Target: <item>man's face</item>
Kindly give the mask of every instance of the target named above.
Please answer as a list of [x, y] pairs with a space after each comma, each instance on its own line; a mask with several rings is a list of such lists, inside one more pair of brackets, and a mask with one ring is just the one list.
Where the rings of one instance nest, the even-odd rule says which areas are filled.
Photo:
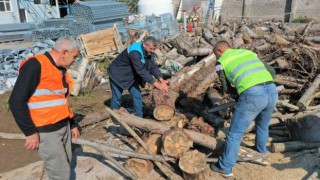
[[224, 52], [225, 50], [221, 48], [219, 48], [215, 51], [214, 52], [214, 53], [216, 57], [217, 61], [219, 59]]
[[144, 44], [143, 45], [143, 46], [145, 50], [148, 54], [154, 53], [154, 52], [156, 48], [153, 44], [148, 44], [150, 45]]
[[77, 58], [79, 53], [78, 49], [74, 48], [76, 49], [73, 49], [73, 50], [69, 52], [70, 51], [63, 51], [62, 57], [62, 61], [60, 66], [64, 68], [69, 68], [72, 63], [76, 61]]

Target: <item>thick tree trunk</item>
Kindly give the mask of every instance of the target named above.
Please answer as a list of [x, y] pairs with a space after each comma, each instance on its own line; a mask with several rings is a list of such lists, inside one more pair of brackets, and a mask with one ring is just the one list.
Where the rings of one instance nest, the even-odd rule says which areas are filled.
[[319, 90], [320, 80], [320, 73], [309, 87], [307, 90], [299, 100], [297, 104], [297, 106], [301, 108], [302, 110], [306, 110], [308, 105], [309, 105], [312, 100], [312, 98], [311, 98], [314, 93], [318, 88]]
[[168, 120], [172, 119], [175, 113], [175, 102], [179, 94], [173, 91], [166, 92], [155, 89], [153, 91], [153, 98], [155, 103], [155, 107], [153, 113], [155, 119], [160, 120]]
[[170, 89], [180, 93], [180, 97], [181, 101], [179, 103], [184, 106], [186, 106], [191, 103], [194, 103], [194, 100], [202, 100], [207, 90], [215, 81], [217, 77], [215, 70], [215, 55], [210, 55], [194, 65], [189, 67], [185, 67], [177, 73], [171, 78], [170, 85]]
[[[153, 120], [145, 119], [135, 116], [134, 115], [119, 111], [113, 111], [116, 112], [119, 116], [120, 114], [121, 119], [128, 124], [128, 125], [133, 126], [149, 131], [160, 134], [164, 134], [166, 131], [170, 130], [171, 127], [167, 125], [154, 121]], [[193, 131], [184, 129], [184, 132], [189, 135], [191, 139], [193, 142], [209, 148], [214, 149], [216, 148], [217, 142], [215, 138], [206, 135]]]

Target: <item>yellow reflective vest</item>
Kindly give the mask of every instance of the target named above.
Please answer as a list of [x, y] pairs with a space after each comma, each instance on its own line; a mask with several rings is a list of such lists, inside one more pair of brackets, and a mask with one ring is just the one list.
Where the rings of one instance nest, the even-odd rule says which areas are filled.
[[255, 85], [265, 82], [274, 81], [271, 75], [264, 65], [262, 61], [258, 58], [256, 54], [251, 51], [243, 49], [227, 49], [218, 60], [222, 66], [229, 82], [235, 86], [237, 90], [238, 94], [240, 94], [247, 89]]

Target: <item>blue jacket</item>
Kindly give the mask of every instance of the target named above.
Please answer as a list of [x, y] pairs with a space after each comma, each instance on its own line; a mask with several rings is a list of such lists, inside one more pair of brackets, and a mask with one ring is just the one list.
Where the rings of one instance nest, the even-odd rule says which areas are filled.
[[[149, 55], [145, 52], [142, 46], [142, 43], [135, 43], [130, 46], [118, 55], [118, 57], [112, 62], [107, 71], [110, 78], [119, 86], [123, 89], [129, 89], [134, 82], [138, 81], [143, 88], [146, 82], [152, 84], [155, 82], [153, 76], [158, 79], [162, 78], [162, 74], [153, 59], [153, 54]], [[143, 64], [143, 58], [146, 61]]]

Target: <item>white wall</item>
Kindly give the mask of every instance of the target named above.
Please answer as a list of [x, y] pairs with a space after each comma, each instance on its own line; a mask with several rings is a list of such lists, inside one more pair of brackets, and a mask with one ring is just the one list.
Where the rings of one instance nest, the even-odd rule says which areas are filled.
[[[52, 6], [46, 3], [47, 4], [42, 4], [38, 5], [33, 3], [33, 0], [19, 0], [21, 1], [18, 5], [18, 0], [11, 0], [11, 12], [0, 12], [0, 15], [1, 19], [0, 24], [20, 23], [19, 11], [19, 7], [25, 9], [26, 9], [26, 18], [27, 22], [40, 22], [44, 19], [55, 18], [60, 18], [60, 15], [58, 6]], [[48, 2], [48, 0], [44, 0], [41, 2]], [[34, 15], [38, 13], [38, 16]], [[27, 12], [30, 11], [30, 13]]]
[[33, 0], [20, 0], [20, 5], [19, 3], [20, 8], [24, 8], [29, 10], [29, 11], [33, 13], [28, 13], [26, 10], [26, 16], [27, 22], [40, 22], [43, 20], [53, 18], [59, 18], [60, 16], [59, 10], [58, 6], [52, 6], [45, 2], [49, 2], [47, 1], [41, 1], [45, 3], [46, 4], [35, 4], [34, 5]]
[[17, 0], [11, 0], [11, 10], [13, 11], [9, 12], [0, 12], [0, 15], [1, 19], [0, 24], [17, 23], [21, 22], [20, 21], [19, 17], [19, 13], [18, 9]]

